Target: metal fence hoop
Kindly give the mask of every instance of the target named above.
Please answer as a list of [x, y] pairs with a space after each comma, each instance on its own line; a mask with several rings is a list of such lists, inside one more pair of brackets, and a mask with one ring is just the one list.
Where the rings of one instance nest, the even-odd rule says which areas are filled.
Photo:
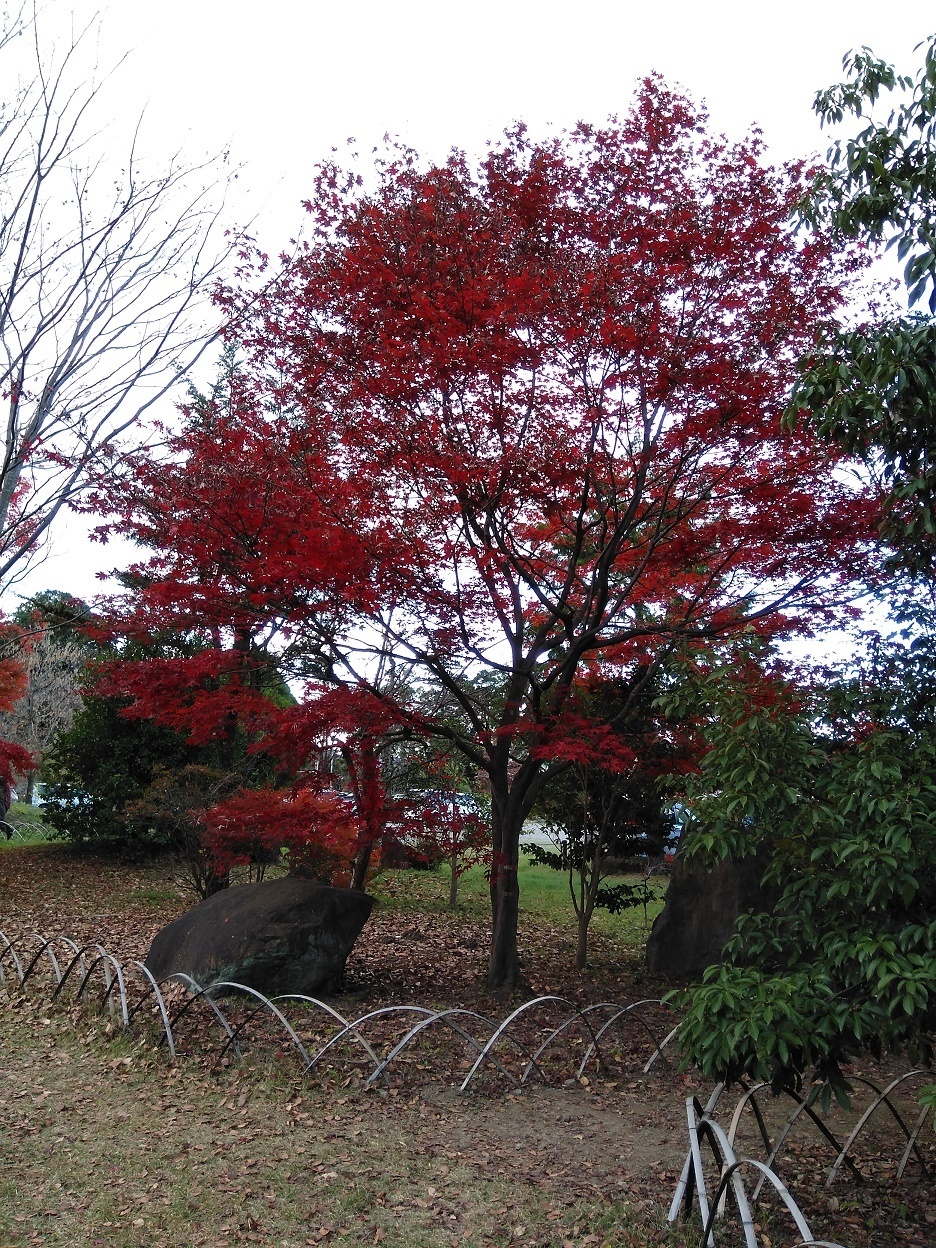
[[768, 1132], [756, 1098], [756, 1093], [768, 1085], [764, 1082], [758, 1082], [745, 1092], [741, 1099], [736, 1105], [727, 1134], [729, 1141], [734, 1149], [737, 1134], [744, 1108], [749, 1104], [755, 1117], [766, 1153], [770, 1154], [771, 1146]]
[[[588, 1007], [586, 1011], [607, 1008], [611, 1008], [617, 1011], [602, 1026], [583, 1057], [577, 1073], [577, 1078], [581, 1078], [592, 1052], [598, 1052], [601, 1060], [598, 1043], [609, 1029], [621, 1018], [642, 1007], [649, 1005], [663, 1005], [659, 999], [643, 999], [623, 1007], [613, 1003], [602, 1003], [596, 1006]], [[635, 1014], [635, 1019], [646, 1031], [654, 1047], [653, 1060], [663, 1055], [659, 1040], [647, 1022], [639, 1014]]]
[[227, 1019], [215, 1001], [207, 995], [208, 989], [204, 989], [190, 976], [183, 972], [177, 972], [162, 978], [159, 983], [177, 981], [187, 987], [192, 995], [185, 1001], [170, 1021], [170, 1027], [174, 1026], [185, 1013], [201, 1001], [206, 1002], [222, 1026], [230, 1041], [238, 1061], [243, 1061], [243, 1054], [234, 1037], [231, 1028]]
[[[459, 1093], [464, 1093], [480, 1067], [487, 1061], [488, 1054], [517, 1018], [538, 1005], [549, 1003], [566, 1005], [574, 1011], [577, 1016], [581, 1016], [581, 1012], [575, 1004], [567, 999], [551, 995], [547, 995], [533, 999], [516, 1008], [495, 1030], [484, 1046], [459, 1088]], [[588, 1020], [584, 1020], [593, 1039], [594, 1033]]]
[[648, 1074], [657, 1060], [657, 1059], [665, 1056], [664, 1050], [678, 1034], [682, 1023], [677, 1023], [662, 1040], [643, 1068], [643, 1073]]
[[31, 937], [39, 942], [40, 947], [24, 970], [22, 981], [23, 985], [39, 964], [42, 954], [48, 952], [56, 982], [60, 982], [61, 974], [58, 962], [51, 947], [55, 938], [47, 939], [37, 933], [31, 933]]
[[[783, 1093], [796, 1103], [796, 1107], [789, 1116], [777, 1138], [776, 1142], [766, 1159], [766, 1164], [772, 1168], [788, 1135], [801, 1113], [806, 1113], [816, 1128], [837, 1153], [842, 1149], [841, 1143], [810, 1105], [809, 1100], [791, 1088], [785, 1088]], [[847, 1163], [856, 1183], [860, 1185], [863, 1181], [860, 1172], [851, 1159], [847, 1158]], [[763, 1185], [763, 1178], [757, 1182], [752, 1198], [756, 1201]]]
[[[316, 1066], [328, 1050], [342, 1041], [347, 1035], [356, 1033], [356, 1029], [363, 1024], [376, 1018], [395, 1013], [415, 1013], [424, 1016], [432, 1016], [435, 1012], [424, 1007], [412, 1006], [387, 1006], [367, 1013], [352, 1023], [346, 1023], [344, 1027], [323, 1045], [306, 1068], [305, 1073]], [[380, 1059], [376, 1059], [378, 1065]]]
[[14, 946], [23, 938], [17, 937], [11, 942], [4, 933], [0, 932], [0, 939], [4, 941], [4, 946], [0, 954], [0, 985], [5, 982], [3, 967], [3, 962], [8, 953], [11, 955], [20, 984], [22, 984], [23, 976], [23, 968]]
[[725, 1087], [724, 1083], [719, 1083], [713, 1089], [703, 1111], [696, 1097], [687, 1098], [686, 1105], [690, 1144], [674, 1194], [668, 1216], [670, 1222], [675, 1221], [681, 1210], [687, 1214], [690, 1208], [696, 1179], [692, 1143], [694, 1135], [697, 1111], [701, 1111], [702, 1116], [713, 1112]]
[[[398, 1043], [369, 1078], [368, 1084], [372, 1083], [379, 1075], [384, 1073], [392, 1060], [418, 1035], [424, 1030], [436, 1023], [442, 1022], [479, 1052], [482, 1048], [480, 1041], [466, 1030], [452, 1021], [453, 1016], [466, 1016], [483, 1023], [492, 1029], [495, 1025], [489, 1020], [474, 1012], [463, 1009], [454, 1008], [446, 1011], [439, 1011], [415, 1024]], [[521, 1086], [516, 1079], [497, 1058], [493, 1056], [492, 1060], [499, 1071], [516, 1087]], [[518, 1045], [527, 1057], [526, 1051]]]
[[118, 959], [99, 944], [93, 946], [105, 960], [106, 976], [106, 989], [102, 1003], [107, 1002], [109, 1010], [113, 1014], [113, 1002], [112, 991], [116, 983], [119, 995], [122, 1021], [125, 1028], [129, 1028], [128, 1003], [126, 989], [122, 967]]
[[311, 1004], [331, 1016], [332, 1019], [338, 1023], [344, 1032], [350, 1032], [354, 1038], [362, 1047], [376, 1066], [380, 1064], [380, 1059], [368, 1041], [358, 1032], [356, 1023], [351, 1023], [327, 1003], [313, 997], [303, 994], [283, 994], [271, 999], [275, 1003], [282, 1001], [301, 1001]]
[[761, 1173], [761, 1182], [769, 1181], [774, 1188], [793, 1220], [804, 1244], [814, 1243], [811, 1231], [797, 1203], [778, 1175], [763, 1162], [750, 1158], [737, 1158], [718, 1124], [708, 1120], [706, 1128], [721, 1134], [732, 1158], [723, 1171], [718, 1187], [712, 1202], [712, 1210], [703, 1233], [703, 1243], [707, 1243], [716, 1212], [729, 1182], [732, 1182], [739, 1206], [739, 1210], [746, 1239], [751, 1248], [757, 1248], [753, 1217], [740, 1174], [742, 1168], [751, 1166]]
[[[843, 1146], [830, 1171], [825, 1184], [830, 1187], [843, 1161], [849, 1161], [848, 1154], [852, 1145], [861, 1131], [875, 1111], [882, 1103], [886, 1104], [909, 1140], [910, 1132], [897, 1112], [889, 1101], [889, 1094], [904, 1081], [918, 1075], [927, 1073], [919, 1068], [905, 1073], [889, 1083], [883, 1091], [878, 1091], [869, 1081], [861, 1080], [879, 1093], [863, 1113]], [[917, 1156], [926, 1171], [925, 1163], [917, 1151]]]
[[[114, 1009], [112, 993], [114, 986], [118, 988], [123, 1023], [125, 1027], [129, 1027], [127, 1000], [122, 971], [118, 962], [102, 949], [99, 956], [90, 963], [75, 995], [78, 1000], [83, 997], [93, 973], [99, 966], [104, 966], [105, 986], [99, 1009], [103, 1009], [107, 1005], [113, 1015]], [[92, 946], [100, 950], [101, 946]], [[64, 977], [59, 986], [65, 982]]]
[[915, 1151], [916, 1142], [930, 1112], [930, 1106], [924, 1105], [920, 1111], [912, 1133], [909, 1138], [896, 1173], [896, 1178], [898, 1182], [903, 1176], [911, 1151]]
[[305, 1063], [309, 1062], [309, 1056], [300, 1039], [283, 1013], [264, 994], [249, 986], [233, 981], [218, 981], [208, 986], [205, 992], [209, 993], [229, 988], [252, 997], [259, 1002], [257, 1008], [235, 1028], [219, 1055], [219, 1061], [234, 1041], [238, 1033], [264, 1008], [273, 1014], [283, 1027]]
[[131, 964], [143, 978], [146, 983], [146, 991], [141, 999], [130, 1012], [129, 1017], [133, 1018], [151, 994], [155, 997], [163, 1026], [171, 1059], [175, 1059], [176, 1055], [174, 1040], [168, 1017], [165, 1001], [159, 987], [158, 983], [144, 963], [134, 960]]
[[83, 976], [87, 974], [87, 965], [84, 958], [84, 947], [76, 949], [73, 957], [64, 971], [52, 996], [53, 1003], [61, 993], [73, 970], [78, 966]]

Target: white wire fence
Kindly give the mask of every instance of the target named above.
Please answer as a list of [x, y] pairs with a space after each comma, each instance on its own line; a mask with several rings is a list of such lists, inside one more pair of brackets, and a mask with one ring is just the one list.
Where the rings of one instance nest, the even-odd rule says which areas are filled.
[[632, 1058], [636, 1052], [645, 1073], [664, 1055], [676, 1029], [660, 1034], [659, 1020], [668, 1017], [662, 1001], [649, 998], [630, 1003], [604, 1002], [583, 1007], [554, 994], [527, 1001], [499, 1021], [465, 1008], [436, 1009], [408, 1004], [382, 1006], [354, 1018], [345, 1017], [330, 1003], [303, 993], [270, 997], [249, 986], [227, 980], [204, 985], [182, 972], [157, 981], [142, 961], [121, 961], [99, 944], [80, 946], [69, 937], [29, 933], [11, 938], [0, 931], [0, 984], [12, 979], [20, 989], [45, 991], [51, 1001], [77, 1001], [107, 1012], [126, 1029], [150, 1028], [172, 1058], [193, 1048], [212, 1053], [214, 1063], [243, 1059], [248, 1046], [273, 1045], [278, 1056], [286, 1049], [297, 1058], [303, 1075], [349, 1065], [367, 1087], [380, 1082], [389, 1088], [392, 1075], [414, 1065], [425, 1071], [426, 1041], [436, 1059], [440, 1058], [438, 1037], [453, 1041], [444, 1058], [460, 1072], [459, 1092], [466, 1092], [485, 1074], [494, 1073], [517, 1090], [533, 1080], [552, 1082], [560, 1075], [580, 1079], [591, 1062], [606, 1065], [612, 1054], [621, 1061], [622, 1040]]
[[[913, 1161], [920, 1175], [927, 1175], [927, 1163], [920, 1136], [931, 1115], [930, 1109], [917, 1103], [913, 1118], [908, 1120], [907, 1106], [898, 1102], [898, 1094], [917, 1082], [932, 1081], [932, 1071], [918, 1069], [901, 1073], [881, 1086], [862, 1076], [852, 1075], [852, 1112], [834, 1123], [816, 1111], [816, 1097], [788, 1090], [780, 1094], [792, 1108], [777, 1121], [777, 1099], [764, 1082], [742, 1089], [733, 1106], [724, 1083], [716, 1085], [704, 1107], [696, 1096], [686, 1099], [688, 1149], [669, 1212], [670, 1222], [697, 1212], [702, 1228], [703, 1248], [714, 1248], [717, 1234], [737, 1238], [739, 1231], [746, 1248], [789, 1243], [790, 1248], [844, 1248], [839, 1242], [815, 1238], [804, 1213], [779, 1175], [787, 1151], [793, 1147], [794, 1128], [805, 1129], [826, 1150], [825, 1186], [830, 1187], [845, 1170], [858, 1185], [865, 1179], [856, 1157], [859, 1144], [874, 1124], [876, 1134], [867, 1151], [879, 1152], [881, 1128], [896, 1134], [901, 1146], [893, 1177], [900, 1181]], [[779, 1240], [776, 1224], [766, 1233], [754, 1210], [772, 1195], [775, 1212], [773, 1223], [779, 1221], [794, 1238]], [[743, 1150], [739, 1138], [744, 1124], [753, 1140]], [[768, 1117], [776, 1120], [771, 1130]]]

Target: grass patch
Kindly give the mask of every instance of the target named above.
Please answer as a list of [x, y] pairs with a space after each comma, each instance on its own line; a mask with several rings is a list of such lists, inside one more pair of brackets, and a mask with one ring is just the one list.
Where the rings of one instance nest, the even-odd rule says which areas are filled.
[[[566, 875], [522, 857], [519, 871], [521, 930], [525, 920], [568, 931], [570, 939], [574, 938], [575, 918]], [[372, 880], [369, 889], [383, 906], [398, 911], [443, 914], [448, 913], [449, 870], [444, 864], [431, 871], [389, 871]], [[592, 933], [617, 941], [635, 950], [643, 946], [650, 926], [662, 907], [667, 881], [656, 876], [650, 883], [655, 898], [645, 910], [643, 905], [615, 915], [598, 909], [593, 916], [591, 927]], [[464, 874], [459, 881], [458, 912], [465, 917], [487, 922], [490, 917], [489, 885], [483, 868], [475, 867]], [[634, 883], [643, 878], [638, 876], [608, 877], [608, 884], [620, 882]]]
[[159, 907], [184, 899], [180, 889], [170, 884], [163, 887], [147, 887], [128, 890], [125, 895], [126, 901], [133, 906], [139, 905]]

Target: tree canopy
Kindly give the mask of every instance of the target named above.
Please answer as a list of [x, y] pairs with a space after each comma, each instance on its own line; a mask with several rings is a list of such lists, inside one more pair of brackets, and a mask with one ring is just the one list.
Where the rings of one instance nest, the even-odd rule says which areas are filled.
[[[790, 215], [810, 187], [801, 167], [768, 167], [756, 136], [732, 143], [708, 133], [705, 115], [657, 79], [649, 79], [625, 119], [536, 142], [519, 126], [475, 165], [460, 153], [427, 167], [409, 150], [389, 147], [366, 180], [330, 164], [320, 169], [308, 207], [314, 225], [309, 243], [270, 278], [265, 257], [221, 298], [241, 363], [209, 405], [191, 410], [164, 463], [144, 454], [101, 492], [118, 528], [157, 552], [135, 568], [130, 591], [113, 607], [114, 628], [142, 638], [171, 626], [207, 639], [199, 655], [124, 667], [112, 677], [138, 713], [184, 729], [195, 742], [225, 733], [236, 718], [271, 751], [306, 759], [343, 723], [435, 739], [487, 778], [492, 808], [492, 988], [523, 984], [517, 944], [519, 840], [522, 824], [549, 778], [568, 766], [569, 716], [577, 683], [591, 672], [652, 675], [682, 641], [827, 619], [867, 562], [874, 508], [833, 470], [842, 453], [807, 429], [780, 429], [797, 360], [836, 312], [853, 262], [820, 236], [797, 238]], [[307, 684], [296, 708], [273, 708], [259, 692], [273, 649], [281, 672]]]
[[[824, 123], [840, 123], [848, 114], [865, 123], [857, 134], [832, 146], [829, 167], [805, 202], [806, 218], [840, 236], [873, 245], [884, 239], [905, 261], [904, 276], [911, 309], [928, 295], [929, 313], [893, 314], [847, 331], [830, 328], [805, 360], [787, 417], [790, 423], [803, 418], [867, 464], [882, 491], [881, 536], [894, 547], [893, 564], [907, 571], [931, 576], [936, 565], [936, 480], [933, 461], [936, 450], [936, 326], [932, 318], [936, 305], [936, 35], [926, 45], [923, 66], [914, 77], [899, 74], [867, 49], [844, 58], [850, 78], [817, 95], [816, 110]], [[897, 102], [884, 120], [874, 118], [874, 107], [884, 93], [897, 93]]]

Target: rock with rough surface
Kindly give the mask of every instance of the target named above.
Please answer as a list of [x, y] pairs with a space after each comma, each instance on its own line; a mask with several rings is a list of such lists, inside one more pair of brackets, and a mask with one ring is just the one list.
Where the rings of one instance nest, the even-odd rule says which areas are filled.
[[663, 909], [654, 922], [648, 939], [646, 953], [648, 971], [684, 978], [697, 976], [708, 966], [719, 961], [723, 947], [734, 933], [736, 921], [742, 913], [770, 911], [776, 902], [779, 890], [761, 883], [769, 856], [761, 854], [738, 861], [727, 859], [708, 870], [692, 859], [685, 860], [677, 853]]
[[346, 960], [374, 905], [373, 898], [361, 892], [289, 877], [223, 889], [174, 921], [155, 935], [145, 964], [157, 980], [182, 971], [204, 986], [216, 981], [235, 981], [269, 995], [330, 991], [340, 986]]

